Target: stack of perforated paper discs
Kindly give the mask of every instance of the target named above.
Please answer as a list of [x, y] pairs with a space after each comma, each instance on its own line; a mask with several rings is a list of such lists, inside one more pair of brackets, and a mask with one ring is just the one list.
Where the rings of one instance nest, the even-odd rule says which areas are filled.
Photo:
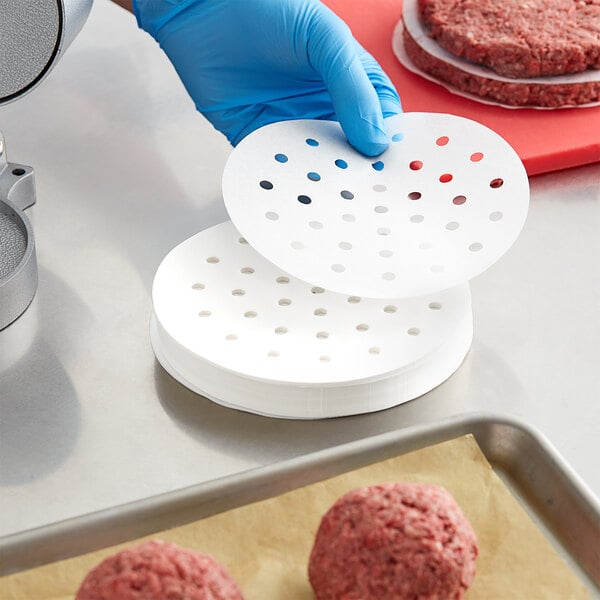
[[232, 220], [201, 232], [174, 248], [160, 264], [154, 280], [151, 337], [155, 354], [165, 369], [183, 385], [221, 404], [256, 413], [289, 418], [322, 418], [368, 412], [391, 407], [426, 393], [454, 373], [469, 350], [473, 333], [469, 280], [495, 262], [513, 243], [525, 222], [529, 196], [527, 176], [517, 155], [500, 136], [473, 121], [442, 114], [406, 113], [386, 120], [391, 141], [389, 149], [375, 160], [364, 157], [349, 146], [338, 123], [326, 121], [288, 121], [267, 126], [246, 137], [232, 153], [223, 176], [223, 197]]

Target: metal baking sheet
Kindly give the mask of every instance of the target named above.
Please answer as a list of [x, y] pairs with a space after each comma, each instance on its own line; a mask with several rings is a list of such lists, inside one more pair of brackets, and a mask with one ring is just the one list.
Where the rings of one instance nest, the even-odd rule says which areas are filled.
[[536, 523], [593, 593], [600, 594], [600, 502], [565, 462], [542, 434], [518, 420], [490, 414], [475, 414], [405, 429], [353, 442], [270, 466], [260, 468], [148, 499], [17, 534], [0, 538], [1, 575], [14, 572], [110, 546], [187, 523], [252, 502], [271, 497], [373, 463], [471, 433], [491, 465], [520, 500]]

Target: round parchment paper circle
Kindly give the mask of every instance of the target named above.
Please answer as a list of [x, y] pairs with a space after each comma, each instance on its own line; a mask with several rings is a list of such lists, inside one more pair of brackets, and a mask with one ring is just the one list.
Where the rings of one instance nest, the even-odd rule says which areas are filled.
[[375, 298], [406, 298], [443, 290], [467, 281], [488, 268], [506, 252], [522, 229], [527, 213], [529, 197], [528, 177], [517, 154], [499, 135], [483, 125], [462, 117], [430, 113], [404, 113], [385, 120], [391, 141], [388, 150], [378, 158], [367, 158], [349, 146], [338, 122], [309, 120], [280, 122], [263, 127], [248, 136], [233, 151], [224, 169], [223, 196], [232, 221], [257, 251], [284, 270], [305, 281], [336, 292]]
[[[301, 388], [363, 384], [420, 368], [420, 394], [440, 383], [460, 364], [470, 344], [473, 329], [469, 284], [417, 298], [397, 301], [341, 295], [306, 283], [286, 273], [259, 255], [229, 221], [199, 233], [180, 244], [165, 257], [155, 275], [152, 294], [155, 317], [162, 341], [161, 348], [166, 361], [180, 371], [185, 370], [191, 380], [208, 365], [218, 368], [221, 377], [232, 375], [263, 383], [301, 386]], [[252, 408], [260, 412], [260, 394]], [[202, 378], [194, 383], [202, 390]], [[395, 390], [401, 397], [404, 390]]]

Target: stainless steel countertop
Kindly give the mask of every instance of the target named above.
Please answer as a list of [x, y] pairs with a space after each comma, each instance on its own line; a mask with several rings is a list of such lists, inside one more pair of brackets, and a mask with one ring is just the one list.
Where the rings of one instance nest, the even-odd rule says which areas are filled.
[[40, 278], [36, 299], [24, 316], [0, 334], [0, 536], [265, 465], [363, 437], [470, 411], [489, 410], [520, 417], [543, 432], [596, 495], [600, 495], [599, 442], [600, 418], [600, 163], [533, 178], [530, 214], [522, 235], [506, 256], [472, 283], [476, 338], [467, 359], [455, 375], [427, 395], [399, 407], [374, 414], [313, 422], [276, 420], [225, 409], [186, 390], [167, 375], [154, 359], [148, 336], [152, 279], [158, 264], [171, 248], [199, 231], [228, 218], [220, 194], [220, 174], [231, 148], [197, 112], [159, 47], [137, 27], [131, 16], [105, 0], [97, 0], [87, 25], [43, 85], [18, 102], [0, 108], [0, 129], [5, 135], [9, 160], [35, 167], [38, 203], [27, 211], [35, 232]]

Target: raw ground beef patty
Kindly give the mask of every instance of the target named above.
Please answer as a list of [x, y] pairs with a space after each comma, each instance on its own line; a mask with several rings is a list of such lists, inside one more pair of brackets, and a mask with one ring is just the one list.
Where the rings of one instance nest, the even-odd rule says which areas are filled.
[[575, 83], [522, 82], [517, 79], [513, 81], [502, 81], [492, 78], [480, 76], [457, 67], [429, 53], [414, 40], [405, 26], [402, 32], [404, 49], [407, 55], [416, 67], [437, 79], [447, 83], [459, 90], [479, 97], [510, 106], [529, 106], [553, 108], [594, 103], [600, 101], [600, 75], [598, 81]]
[[386, 483], [353, 490], [338, 499], [321, 520], [309, 561], [309, 579], [318, 600], [428, 600], [459, 600], [473, 580], [478, 549], [474, 531], [450, 493], [438, 486], [414, 483]]
[[75, 600], [244, 600], [236, 584], [224, 568], [211, 556], [180, 547], [175, 544], [157, 540], [152, 540], [137, 546], [123, 550], [107, 558], [89, 572], [77, 593]]
[[455, 55], [488, 67], [503, 76], [521, 78], [574, 73], [600, 68], [600, 0], [418, 0], [419, 15], [424, 25], [430, 29], [431, 36], [443, 48]]

